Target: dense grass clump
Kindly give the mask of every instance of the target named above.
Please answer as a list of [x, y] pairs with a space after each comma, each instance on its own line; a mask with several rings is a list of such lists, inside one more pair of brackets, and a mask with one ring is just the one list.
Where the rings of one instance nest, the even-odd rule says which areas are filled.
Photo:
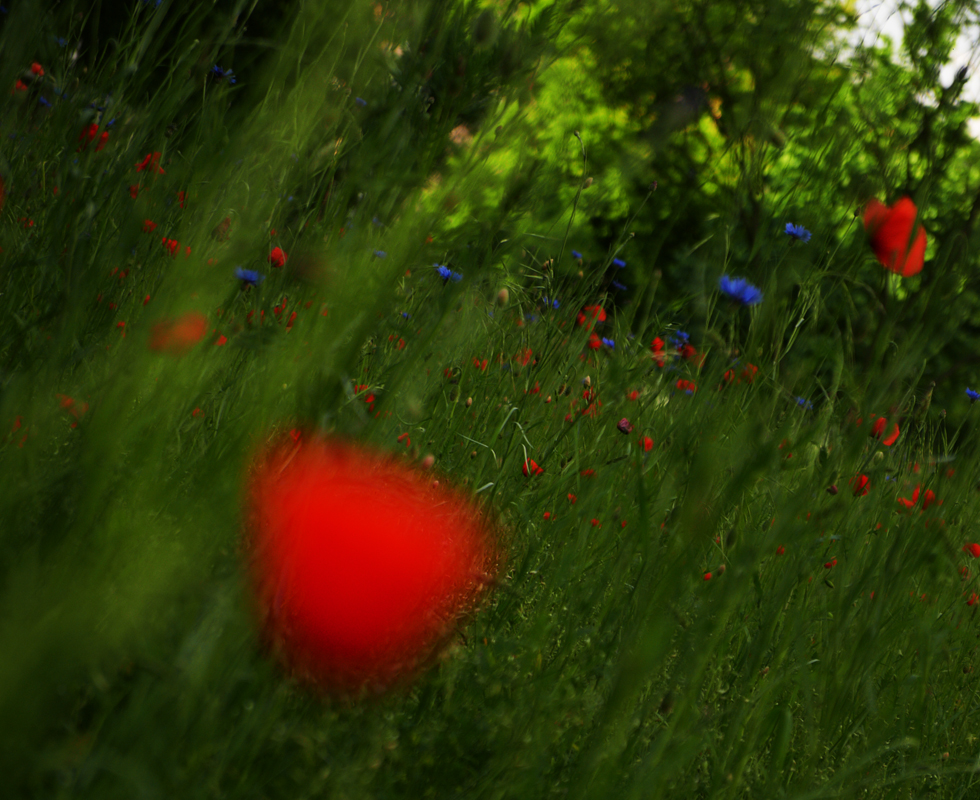
[[[0, 155], [0, 610], [0, 765], [11, 797], [811, 797], [972, 796], [977, 778], [978, 477], [972, 356], [976, 310], [977, 143], [963, 133], [975, 107], [961, 98], [964, 79], [934, 92], [950, 41], [972, 5], [919, 6], [909, 30], [911, 61], [870, 46], [842, 56], [839, 41], [854, 17], [835, 3], [761, 2], [736, 14], [723, 4], [537, 4], [463, 2], [194, 4], [138, 2], [38, 9], [12, 1], [2, 24]], [[489, 590], [424, 673], [389, 693], [320, 693], [281, 665], [261, 635], [249, 564], [247, 488], [258, 451], [290, 434], [340, 437], [389, 453], [458, 491], [492, 519], [501, 556]], [[643, 37], [651, 29], [673, 32], [654, 48]]]

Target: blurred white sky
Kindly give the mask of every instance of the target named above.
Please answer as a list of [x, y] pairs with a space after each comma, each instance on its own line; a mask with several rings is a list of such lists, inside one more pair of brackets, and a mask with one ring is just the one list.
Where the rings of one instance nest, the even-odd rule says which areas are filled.
[[[859, 30], [856, 34], [857, 40], [870, 44], [878, 36], [885, 34], [891, 39], [897, 52], [901, 42], [906, 19], [904, 19], [897, 0], [857, 0], [856, 5], [859, 15]], [[980, 33], [976, 26], [971, 25], [964, 28], [954, 49], [950, 63], [941, 71], [941, 83], [949, 85], [960, 67], [967, 66], [969, 76], [963, 98], [980, 103]], [[969, 121], [971, 135], [980, 139], [980, 117]], [[905, 11], [905, 18], [911, 19], [910, 13]], [[931, 0], [930, 5], [937, 6], [938, 2]]]

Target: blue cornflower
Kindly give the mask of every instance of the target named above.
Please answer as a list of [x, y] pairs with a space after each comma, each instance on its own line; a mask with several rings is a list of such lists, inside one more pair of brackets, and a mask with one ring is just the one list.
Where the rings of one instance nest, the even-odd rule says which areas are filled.
[[53, 106], [44, 96], [39, 96], [38, 100], [39, 104], [49, 108]]
[[611, 285], [616, 289], [624, 292], [627, 288], [627, 286], [619, 282], [614, 280]]
[[65, 47], [67, 45], [67, 41], [65, 38], [59, 37], [55, 37], [55, 40], [57, 44], [61, 47]]
[[747, 306], [753, 306], [762, 302], [763, 298], [762, 292], [743, 278], [731, 278], [724, 274], [719, 281], [720, 291], [733, 300]]
[[462, 280], [462, 274], [452, 271], [444, 265], [434, 264], [439, 275], [443, 278], [444, 282], [451, 280], [454, 282], [458, 282]]
[[971, 402], [977, 402], [980, 398], [980, 393], [967, 387], [966, 392]]
[[573, 257], [573, 258], [581, 260], [583, 257], [581, 253], [575, 250], [572, 250], [571, 253]]
[[811, 239], [811, 232], [806, 229], [801, 225], [795, 225], [791, 223], [787, 223], [785, 229], [785, 233], [790, 236], [805, 243]]
[[242, 281], [245, 284], [252, 286], [256, 286], [265, 280], [265, 276], [256, 271], [243, 269], [242, 267], [236, 267], [234, 271], [236, 277]]
[[363, 107], [367, 105], [367, 101], [360, 97], [355, 97], [355, 101], [358, 105]]
[[683, 331], [677, 331], [670, 339], [670, 344], [679, 350], [684, 345], [689, 343], [689, 334]]
[[408, 319], [410, 318], [410, 314], [407, 312], [401, 312], [401, 316], [406, 319]]
[[812, 410], [813, 406], [811, 402], [805, 398], [798, 396], [795, 398], [798, 405], [802, 407], [806, 410]]
[[548, 296], [543, 296], [543, 301], [546, 306], [550, 305], [552, 308], [557, 310], [560, 306], [558, 299], [549, 300]]
[[602, 344], [611, 349], [615, 349], [615, 342], [613, 339], [602, 337]]
[[621, 269], [627, 266], [626, 262], [623, 260], [618, 258], [614, 258], [612, 262], [613, 264]]
[[385, 258], [387, 254], [386, 251], [379, 250], [375, 250], [374, 255], [379, 258]]
[[527, 314], [524, 318], [526, 322], [532, 323], [536, 322], [538, 320], [538, 316], [533, 314]]
[[232, 70], [225, 70], [215, 64], [210, 71], [210, 74], [214, 76], [218, 80], [227, 78], [230, 84], [236, 84], [236, 79]]

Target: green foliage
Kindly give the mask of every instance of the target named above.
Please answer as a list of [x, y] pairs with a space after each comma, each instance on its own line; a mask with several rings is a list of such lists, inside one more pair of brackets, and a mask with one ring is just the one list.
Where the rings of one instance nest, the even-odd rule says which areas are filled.
[[[917, 5], [900, 65], [881, 47], [842, 56], [836, 39], [854, 15], [838, 3], [591, 3], [217, 4], [178, 15], [167, 1], [29, 13], [17, 4], [3, 22], [0, 80], [25, 84], [4, 101], [0, 278], [0, 646], [0, 764], [13, 797], [810, 797], [971, 796], [976, 768], [976, 562], [967, 551], [978, 506], [972, 408], [965, 395], [980, 293], [974, 283], [976, 146], [963, 127], [976, 108], [938, 77], [972, 4]], [[465, 488], [498, 524], [508, 556], [482, 608], [459, 628], [437, 664], [411, 686], [381, 697], [322, 698], [294, 681], [259, 643], [243, 538], [243, 485], [257, 447], [294, 426], [348, 436], [414, 461], [431, 452], [440, 478]], [[890, 201], [906, 193], [916, 199], [931, 240], [921, 275], [890, 276], [871, 256], [857, 216], [870, 195]], [[191, 311], [207, 318], [205, 335], [184, 353], [160, 352], [167, 323]], [[766, 298], [746, 309], [718, 295], [719, 275], [747, 276]], [[876, 414], [901, 424], [899, 441], [884, 445]], [[814, 232], [808, 244], [785, 235], [786, 221]], [[236, 267], [265, 275], [256, 286], [235, 278]], [[521, 467], [532, 457], [545, 472], [526, 478]], [[434, 262], [464, 276], [441, 280]]]

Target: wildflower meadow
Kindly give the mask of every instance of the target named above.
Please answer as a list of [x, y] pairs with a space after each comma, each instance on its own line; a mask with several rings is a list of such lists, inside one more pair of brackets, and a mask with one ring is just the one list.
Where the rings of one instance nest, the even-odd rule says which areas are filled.
[[867, 9], [837, 0], [523, 0], [322, 0], [97, 0], [93, 2], [4, 0], [0, 15], [0, 617], [0, 795], [12, 798], [802, 798], [980, 797], [980, 227], [980, 144], [972, 132], [974, 57], [960, 57], [980, 18], [978, 0], [901, 3], [902, 40], [860, 33]]

